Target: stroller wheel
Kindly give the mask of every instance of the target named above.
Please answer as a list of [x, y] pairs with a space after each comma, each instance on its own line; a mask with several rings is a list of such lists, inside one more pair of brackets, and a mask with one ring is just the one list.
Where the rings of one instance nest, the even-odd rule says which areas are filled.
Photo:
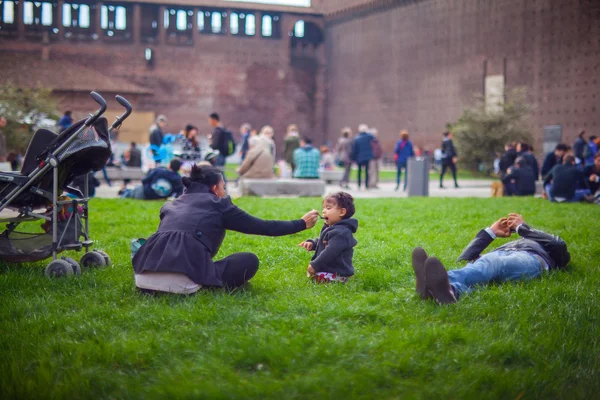
[[83, 255], [80, 262], [80, 265], [87, 268], [100, 268], [106, 266], [104, 257], [100, 254], [96, 252], [92, 251]]
[[107, 267], [111, 265], [111, 260], [108, 254], [105, 252], [101, 250], [95, 250], [93, 251], [101, 255], [102, 255], [105, 261], [105, 266], [107, 266]]
[[79, 264], [79, 263], [72, 258], [68, 257], [61, 257], [61, 259], [67, 261], [71, 266], [75, 275], [80, 275], [81, 273], [81, 268]]
[[66, 261], [61, 259], [57, 259], [49, 263], [45, 270], [45, 275], [50, 278], [56, 278], [71, 275], [74, 273], [73, 268], [70, 263]]

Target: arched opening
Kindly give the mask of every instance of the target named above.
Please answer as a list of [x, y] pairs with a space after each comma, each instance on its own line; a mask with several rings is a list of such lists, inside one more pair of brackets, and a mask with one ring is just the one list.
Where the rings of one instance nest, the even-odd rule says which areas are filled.
[[317, 50], [324, 40], [324, 36], [320, 27], [316, 24], [310, 21], [299, 20], [296, 21], [292, 30], [289, 34], [290, 38], [291, 58], [292, 66], [316, 70], [319, 64], [317, 54]]

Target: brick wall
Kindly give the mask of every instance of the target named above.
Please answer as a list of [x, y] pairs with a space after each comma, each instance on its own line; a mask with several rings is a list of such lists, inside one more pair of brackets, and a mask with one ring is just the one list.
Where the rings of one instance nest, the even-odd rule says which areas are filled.
[[312, 0], [312, 7], [316, 10], [325, 14], [331, 13], [346, 9], [359, 5], [367, 4], [372, 2], [375, 0]]
[[[223, 123], [236, 135], [242, 122], [250, 122], [254, 128], [270, 124], [276, 129], [276, 143], [282, 144], [286, 126], [295, 122], [303, 133], [310, 133], [318, 143], [323, 136], [324, 108], [323, 101], [325, 88], [323, 79], [319, 83], [319, 75], [324, 75], [324, 50], [308, 55], [314, 58], [317, 71], [292, 64], [292, 53], [288, 33], [299, 18], [323, 25], [323, 17], [281, 13], [282, 38], [262, 38], [259, 32], [255, 37], [242, 37], [193, 33], [193, 45], [159, 43], [147, 44], [132, 39], [126, 43], [106, 40], [80, 41], [57, 39], [46, 45], [26, 40], [0, 38], [0, 55], [9, 56], [11, 52], [40, 54], [43, 47], [50, 60], [62, 59], [98, 71], [107, 76], [119, 78], [151, 90], [153, 95], [134, 95], [131, 102], [137, 111], [151, 111], [168, 116], [170, 132], [177, 132], [187, 123], [197, 125], [202, 133], [210, 132], [206, 117], [212, 112], [220, 113]], [[81, 114], [94, 103], [87, 99], [84, 89], [83, 94], [69, 95], [60, 92], [61, 106]], [[149, 67], [145, 58], [146, 48], [153, 50], [154, 66]], [[89, 82], [89, 89], [94, 89], [94, 82]], [[260, 26], [257, 20], [257, 33]]]
[[362, 122], [378, 127], [386, 145], [393, 145], [401, 128], [408, 129], [415, 143], [430, 149], [437, 147], [446, 123], [455, 121], [463, 108], [471, 103], [472, 94], [483, 92], [484, 61], [489, 75], [503, 74], [506, 57], [506, 87], [526, 86], [535, 109], [529, 122], [536, 137], [535, 149], [542, 150], [542, 126], [556, 124], [563, 125], [563, 142], [572, 143], [579, 128], [585, 128], [591, 134], [600, 134], [600, 3], [593, 0], [546, 0], [542, 1], [498, 0], [491, 2], [475, 0], [461, 0], [450, 3], [445, 0], [403, 1], [394, 8], [361, 16], [357, 19], [329, 20], [326, 37], [328, 60], [328, 102], [327, 115], [329, 135], [336, 136], [343, 126], [350, 125], [355, 129]]

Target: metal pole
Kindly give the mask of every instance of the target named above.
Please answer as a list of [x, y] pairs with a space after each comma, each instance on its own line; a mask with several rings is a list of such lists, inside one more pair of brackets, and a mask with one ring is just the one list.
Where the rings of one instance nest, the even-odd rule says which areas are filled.
[[[85, 175], [84, 180], [84, 200], [83, 205], [84, 213], [83, 215], [85, 219], [85, 239], [87, 243], [89, 240], [89, 224], [88, 213], [89, 191], [89, 173]], [[89, 252], [88, 251], [88, 246], [86, 246], [85, 249], [85, 253]]]
[[58, 203], [57, 205], [58, 189], [58, 165], [53, 167], [53, 199], [52, 222], [52, 229], [53, 251], [52, 255], [54, 260], [56, 260], [57, 242], [57, 217], [58, 209], [57, 211]]

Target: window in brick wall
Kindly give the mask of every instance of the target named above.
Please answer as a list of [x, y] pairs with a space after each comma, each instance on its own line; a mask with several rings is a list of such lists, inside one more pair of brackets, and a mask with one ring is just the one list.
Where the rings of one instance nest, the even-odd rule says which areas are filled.
[[262, 18], [262, 36], [267, 37], [271, 37], [273, 32], [272, 29], [272, 17], [269, 15], [263, 15]]
[[88, 29], [90, 26], [90, 9], [89, 5], [85, 4], [78, 4], [64, 3], [63, 6], [62, 25], [65, 27], [78, 27], [84, 29]]
[[222, 20], [223, 18], [221, 13], [219, 12], [213, 12], [211, 16], [211, 32], [214, 33], [221, 33], [222, 31]]
[[52, 16], [53, 12], [52, 7], [52, 3], [34, 3], [30, 1], [26, 1], [23, 5], [23, 23], [26, 25], [39, 25], [48, 26], [52, 25]]
[[280, 20], [280, 16], [273, 14], [263, 14], [262, 18], [261, 33], [263, 37], [277, 38], [281, 38]]
[[230, 15], [230, 31], [232, 35], [238, 35], [239, 33], [239, 23], [240, 17], [239, 19], [239, 14], [233, 11]]
[[223, 34], [227, 32], [227, 28], [226, 21], [227, 13], [223, 11], [208, 11], [199, 11], [197, 17], [198, 31], [205, 34]]
[[204, 24], [205, 18], [205, 12], [201, 10], [197, 12], [197, 25], [198, 29], [200, 32], [204, 31], [205, 27], [205, 22]]
[[170, 25], [170, 17], [171, 15], [175, 15], [175, 10], [169, 9], [165, 9], [164, 12], [163, 25], [165, 29], [168, 29]]
[[184, 10], [178, 10], [176, 16], [176, 26], [177, 30], [181, 31], [185, 31], [188, 27], [187, 18], [188, 16], [186, 11]]
[[254, 36], [256, 32], [256, 19], [254, 15], [252, 14], [247, 14], [245, 18], [245, 34], [248, 36]]
[[101, 10], [101, 28], [105, 30], [126, 30], [127, 26], [127, 12], [126, 8], [122, 6], [102, 5]]
[[33, 2], [28, 1], [24, 2], [23, 15], [23, 21], [25, 25], [47, 26], [51, 26], [53, 22], [53, 18], [54, 8], [52, 3], [46, 2]]
[[2, 17], [1, 21], [5, 24], [14, 24], [15, 18], [15, 2], [11, 1], [3, 1], [2, 3], [2, 7], [1, 11], [2, 13]]
[[41, 12], [41, 24], [44, 26], [50, 26], [52, 25], [53, 17], [53, 12], [52, 8], [53, 8], [51, 3], [42, 3]]
[[126, 8], [124, 7], [117, 6], [116, 8], [115, 6], [115, 29], [120, 30], [124, 30], [128, 27], [127, 26]]
[[304, 36], [305, 25], [303, 20], [300, 20], [296, 22], [294, 28], [294, 36], [298, 38], [303, 38]]

